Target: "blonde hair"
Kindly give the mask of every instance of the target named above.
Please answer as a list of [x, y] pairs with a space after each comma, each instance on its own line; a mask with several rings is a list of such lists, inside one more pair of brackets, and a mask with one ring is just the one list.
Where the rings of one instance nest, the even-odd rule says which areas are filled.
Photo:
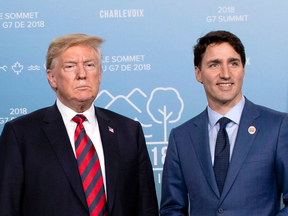
[[102, 71], [102, 56], [101, 52], [99, 48], [100, 46], [104, 41], [102, 38], [90, 35], [82, 34], [70, 34], [68, 35], [62, 36], [54, 39], [49, 46], [46, 58], [46, 70], [51, 69], [53, 69], [54, 65], [54, 60], [58, 58], [64, 51], [70, 47], [78, 45], [89, 46], [93, 48], [96, 52], [96, 56], [98, 57], [98, 64], [100, 74]]

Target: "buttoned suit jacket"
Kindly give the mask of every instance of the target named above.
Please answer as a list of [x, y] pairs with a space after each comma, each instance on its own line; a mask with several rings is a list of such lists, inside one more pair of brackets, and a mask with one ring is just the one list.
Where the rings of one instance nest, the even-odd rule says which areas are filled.
[[[67, 132], [60, 113], [56, 105], [39, 110], [6, 123], [0, 139], [0, 216], [18, 215], [39, 216], [66, 215], [85, 216], [89, 213], [76, 161]], [[152, 169], [141, 126], [138, 122], [134, 121], [110, 111], [95, 107], [96, 115], [98, 121], [105, 159], [107, 205], [109, 216], [142, 216], [158, 215], [158, 208]], [[113, 127], [114, 131], [108, 129]]]
[[[188, 215], [188, 203], [190, 203], [190, 216], [213, 216], [217, 215], [238, 216], [281, 216], [288, 215], [288, 210], [286, 206], [280, 211], [280, 201], [281, 191], [283, 195], [284, 204], [288, 205], [288, 119], [287, 114], [274, 111], [254, 104], [246, 99], [240, 122], [236, 140], [224, 187], [221, 196], [218, 190], [213, 169], [211, 155], [209, 146], [208, 127], [208, 115], [206, 110], [197, 116], [171, 131], [166, 158], [164, 166], [162, 186], [162, 196], [160, 214], [163, 216], [174, 215], [172, 216]], [[252, 129], [255, 127], [256, 131]]]

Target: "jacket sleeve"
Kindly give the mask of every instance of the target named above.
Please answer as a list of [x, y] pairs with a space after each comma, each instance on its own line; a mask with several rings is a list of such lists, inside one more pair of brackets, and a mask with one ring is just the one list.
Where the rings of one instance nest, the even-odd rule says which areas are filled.
[[188, 216], [188, 204], [187, 189], [185, 184], [181, 166], [181, 162], [180, 162], [177, 150], [177, 144], [174, 138], [174, 130], [172, 130], [170, 134], [168, 147], [165, 161], [163, 170], [162, 185], [162, 192], [160, 212], [160, 216]]
[[282, 208], [278, 214], [275, 215], [280, 216], [288, 216], [288, 115], [285, 115], [285, 116], [281, 125], [280, 131], [279, 133], [277, 149], [276, 158], [276, 168], [278, 184], [283, 194], [283, 198], [284, 208]]
[[139, 158], [139, 171], [138, 198], [138, 216], [157, 216], [159, 215], [158, 210], [158, 204], [156, 195], [155, 186], [152, 167], [151, 162], [149, 157], [145, 140], [143, 132], [141, 127], [139, 123], [138, 124], [138, 138], [139, 152], [138, 151]]
[[0, 138], [0, 216], [16, 216], [21, 215], [21, 205], [23, 193], [23, 162], [18, 141], [10, 122], [7, 122], [3, 130], [2, 134]]

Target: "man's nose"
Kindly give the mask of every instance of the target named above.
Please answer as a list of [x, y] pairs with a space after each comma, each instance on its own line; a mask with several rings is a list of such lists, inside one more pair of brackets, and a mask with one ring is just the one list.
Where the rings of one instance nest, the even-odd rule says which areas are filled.
[[77, 78], [80, 79], [85, 79], [86, 77], [86, 73], [87, 75], [85, 67], [83, 66], [85, 65], [79, 65], [77, 68]]
[[220, 77], [225, 79], [229, 79], [230, 77], [230, 73], [228, 65], [222, 65], [220, 71], [221, 69], [220, 73]]

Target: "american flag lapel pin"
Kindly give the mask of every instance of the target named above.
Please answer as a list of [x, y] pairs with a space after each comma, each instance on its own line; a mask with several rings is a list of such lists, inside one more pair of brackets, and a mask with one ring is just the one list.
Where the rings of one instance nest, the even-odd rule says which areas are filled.
[[112, 127], [108, 126], [108, 128], [109, 132], [114, 133], [114, 129]]

